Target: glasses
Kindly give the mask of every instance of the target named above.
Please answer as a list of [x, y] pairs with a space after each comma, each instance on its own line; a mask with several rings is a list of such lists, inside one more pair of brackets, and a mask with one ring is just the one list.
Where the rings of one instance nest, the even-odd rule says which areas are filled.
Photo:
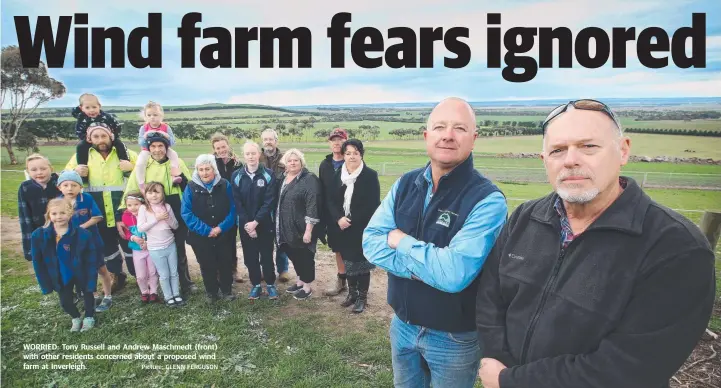
[[619, 129], [621, 128], [620, 121], [607, 105], [599, 101], [590, 99], [583, 99], [572, 101], [554, 108], [543, 122], [542, 126], [543, 134], [545, 135], [546, 128], [550, 121], [567, 111], [568, 107], [572, 106], [576, 109], [602, 112], [611, 118]]

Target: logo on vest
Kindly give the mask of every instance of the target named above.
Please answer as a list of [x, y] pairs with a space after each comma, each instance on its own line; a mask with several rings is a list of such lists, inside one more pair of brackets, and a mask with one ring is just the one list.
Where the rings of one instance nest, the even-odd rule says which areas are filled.
[[89, 210], [87, 209], [79, 209], [77, 212], [79, 215], [84, 216], [88, 214]]
[[449, 227], [451, 221], [451, 217], [450, 212], [446, 211], [442, 211], [436, 223], [436, 224], [443, 225], [441, 226]]
[[260, 178], [257, 182], [257, 186], [260, 187], [264, 187], [265, 185], [265, 181], [261, 179]]
[[70, 250], [70, 244], [63, 244], [63, 249], [64, 247], [65, 251], [69, 252]]

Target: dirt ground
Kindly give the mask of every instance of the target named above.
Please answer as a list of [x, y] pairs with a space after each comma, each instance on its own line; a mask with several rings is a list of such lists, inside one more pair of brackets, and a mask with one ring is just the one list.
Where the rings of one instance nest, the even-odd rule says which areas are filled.
[[[336, 313], [345, 317], [349, 315], [350, 307], [345, 309], [338, 305], [345, 299], [345, 293], [335, 297], [323, 296], [322, 291], [329, 287], [335, 282], [337, 271], [334, 254], [321, 248], [321, 242], [316, 257], [316, 279], [313, 283], [313, 294], [311, 299], [329, 307], [321, 309], [316, 312], [332, 315]], [[392, 317], [393, 311], [386, 302], [387, 276], [384, 271], [377, 269], [372, 273], [366, 310], [358, 316], [371, 316], [380, 318], [387, 323]], [[19, 252], [21, 251], [21, 236], [17, 217], [1, 216], [1, 242], [6, 248], [11, 247]], [[251, 290], [247, 272], [242, 260], [242, 251], [239, 244], [237, 252], [239, 259], [238, 269], [245, 281], [244, 283], [235, 283], [234, 292], [245, 295]], [[198, 285], [202, 289], [200, 268], [192, 248], [186, 244], [186, 249], [191, 277]], [[277, 282], [279, 292], [284, 292], [285, 287], [290, 286], [295, 279], [295, 274], [292, 263], [289, 262], [289, 271], [292, 281], [285, 284]]]
[[[327, 297], [322, 295], [322, 291], [333, 284], [336, 278], [336, 267], [334, 254], [323, 249], [319, 249], [316, 259], [316, 280], [313, 284], [314, 290], [312, 299], [321, 305], [321, 309], [313, 309], [313, 313], [324, 315], [329, 321], [344, 327], [362, 328], [362, 321], [372, 317], [386, 323], [392, 318], [393, 312], [386, 302], [387, 276], [384, 271], [376, 269], [372, 274], [367, 307], [363, 314], [353, 314], [338, 305], [346, 296]], [[721, 388], [721, 332], [715, 340], [708, 334], [704, 334], [691, 356], [671, 380], [671, 387], [678, 388], [713, 387]], [[1, 243], [6, 248], [10, 247], [20, 252], [21, 238], [17, 217], [1, 216]], [[191, 276], [197, 283], [201, 281], [200, 269], [192, 248], [187, 245], [187, 251]], [[235, 283], [234, 289], [236, 293], [247, 295], [250, 287], [245, 267], [240, 260], [238, 268], [245, 279], [245, 283]], [[291, 304], [284, 315], [293, 315], [307, 310], [296, 304]], [[721, 316], [721, 300], [717, 300], [714, 315]], [[285, 285], [278, 283], [279, 291], [284, 291]], [[291, 276], [295, 274], [291, 263], [289, 263]], [[238, 248], [238, 257], [242, 258], [242, 250]]]

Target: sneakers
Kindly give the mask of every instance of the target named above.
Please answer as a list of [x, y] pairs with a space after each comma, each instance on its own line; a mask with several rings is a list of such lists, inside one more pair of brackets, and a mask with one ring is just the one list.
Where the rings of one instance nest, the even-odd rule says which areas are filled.
[[108, 310], [109, 310], [112, 305], [112, 299], [107, 297], [105, 297], [104, 299], [103, 297], [101, 304], [96, 307], [95, 311], [98, 312], [104, 312]]
[[147, 304], [148, 303], [150, 299], [150, 295], [148, 294], [141, 294], [141, 302], [145, 304]]
[[286, 290], [287, 293], [294, 294], [301, 290], [304, 287], [297, 285], [293, 285], [289, 287]]
[[81, 318], [73, 318], [72, 321], [72, 326], [70, 330], [72, 332], [79, 332], [81, 329], [81, 325], [82, 321]]
[[95, 326], [95, 321], [94, 317], [85, 317], [83, 321], [82, 327], [80, 331], [83, 332], [87, 331], [91, 329]]
[[184, 306], [188, 303], [186, 301], [181, 298], [183, 297], [178, 296], [174, 298], [176, 306]]
[[301, 289], [293, 295], [294, 298], [298, 300], [305, 300], [309, 298], [312, 294], [312, 290], [311, 290], [307, 292], [304, 290], [303, 290], [301, 286]]
[[159, 298], [157, 294], [155, 293], [151, 293], [149, 297], [149, 302], [152, 303], [157, 303], [159, 302]]
[[165, 301], [166, 306], [172, 308], [178, 307], [178, 305], [175, 300], [174, 298], [170, 298]]
[[283, 283], [287, 283], [290, 279], [290, 277], [287, 271], [286, 272], [280, 273], [278, 276], [278, 281]]
[[262, 289], [260, 284], [254, 286], [253, 287], [250, 292], [248, 298], [250, 300], [255, 300], [260, 298], [262, 294]]
[[274, 300], [279, 298], [278, 293], [276, 287], [273, 285], [268, 285], [266, 288], [266, 290], [268, 294], [268, 298], [271, 300]]

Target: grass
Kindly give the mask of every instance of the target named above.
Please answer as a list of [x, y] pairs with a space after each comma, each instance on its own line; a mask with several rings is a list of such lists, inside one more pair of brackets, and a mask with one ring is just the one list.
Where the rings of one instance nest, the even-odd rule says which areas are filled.
[[[132, 386], [204, 385], [211, 381], [217, 386], [252, 387], [260, 386], [335, 387], [372, 387], [392, 385], [391, 354], [386, 325], [372, 319], [359, 319], [352, 324], [335, 321], [316, 313], [320, 303], [313, 300], [301, 304], [285, 293], [277, 303], [262, 300], [253, 304], [242, 298], [234, 302], [221, 302], [210, 308], [197, 293], [183, 309], [169, 309], [161, 305], [141, 306], [135, 295], [136, 287], [132, 281], [116, 298], [116, 304], [106, 313], [96, 314], [98, 322], [96, 330], [85, 333], [69, 333], [70, 318], [59, 307], [56, 293], [42, 296], [27, 261], [3, 249], [2, 284], [2, 350], [3, 380], [6, 384], [18, 387], [53, 386]], [[23, 360], [23, 356], [30, 353], [63, 354], [215, 354], [215, 360], [152, 361], [126, 361], [84, 360], [87, 370], [24, 370], [22, 365], [76, 364], [80, 361]], [[23, 350], [23, 345], [43, 343], [77, 345], [185, 344], [217, 345], [217, 351], [139, 351], [121, 350], [32, 352]], [[213, 370], [165, 370], [165, 364], [203, 364], [218, 367]], [[161, 365], [161, 370], [142, 369], [143, 364]]]

